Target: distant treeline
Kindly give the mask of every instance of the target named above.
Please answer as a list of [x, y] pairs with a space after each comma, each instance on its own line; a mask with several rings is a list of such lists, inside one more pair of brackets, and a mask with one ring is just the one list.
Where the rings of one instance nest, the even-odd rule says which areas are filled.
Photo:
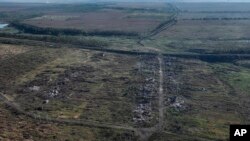
[[8, 22], [21, 20], [35, 18], [33, 17], [38, 17], [42, 15], [41, 13], [37, 12], [32, 12], [28, 13], [22, 12], [19, 13], [15, 12], [0, 12], [0, 21], [3, 21]]
[[62, 35], [70, 35], [74, 36], [75, 35], [92, 36], [139, 36], [139, 34], [135, 32], [131, 32], [117, 31], [95, 31], [87, 32], [82, 30], [76, 29], [66, 29], [50, 28], [48, 27], [44, 28], [31, 25], [23, 23], [17, 22], [13, 22], [9, 25], [25, 33], [37, 34], [42, 35], [51, 35], [55, 36]]
[[[178, 57], [188, 59], [199, 59], [203, 61], [210, 62], [234, 62], [238, 60], [249, 59], [250, 59], [250, 54], [228, 54], [224, 52], [224, 54], [217, 54], [218, 52], [214, 54], [194, 54], [190, 53], [184, 54], [173, 54], [163, 53], [162, 55], [166, 57]], [[100, 48], [98, 47], [94, 48], [82, 46], [74, 46], [70, 45], [65, 47], [73, 47], [78, 48], [87, 49], [105, 52], [122, 54], [129, 55], [137, 55], [135, 56], [142, 55], [149, 55], [156, 56], [159, 54], [152, 52], [148, 52], [132, 51], [120, 50], [104, 48]], [[8, 38], [4, 39], [0, 38], [0, 43], [9, 44], [13, 44], [37, 46], [44, 46], [48, 47], [51, 45], [53, 45], [55, 47], [61, 47], [61, 45], [43, 42], [36, 41], [32, 41], [28, 42], [24, 40], [20, 40], [11, 38]]]
[[250, 20], [250, 18], [192, 18], [190, 19], [183, 19], [186, 20]]
[[172, 9], [164, 8], [152, 9], [154, 8], [136, 8], [122, 7], [108, 7], [108, 9], [119, 10], [124, 10], [130, 12], [151, 12], [155, 13], [170, 12], [176, 12]]
[[91, 39], [80, 39], [75, 37], [67, 36], [59, 36], [41, 35], [28, 35], [16, 34], [4, 33], [0, 33], [0, 37], [11, 38], [19, 39], [23, 39], [39, 41], [49, 42], [58, 43], [68, 44], [77, 45], [92, 47], [104, 47], [110, 45], [106, 42], [101, 40]]
[[146, 12], [161, 13], [167, 12], [168, 13], [174, 13], [180, 10], [175, 6], [173, 4], [167, 3], [162, 5], [166, 5], [163, 7], [156, 7], [148, 8], [150, 7], [139, 8], [133, 7], [135, 8], [131, 7], [122, 7], [116, 6], [117, 7], [108, 6], [104, 8], [108, 9], [121, 10], [124, 10], [130, 12]]

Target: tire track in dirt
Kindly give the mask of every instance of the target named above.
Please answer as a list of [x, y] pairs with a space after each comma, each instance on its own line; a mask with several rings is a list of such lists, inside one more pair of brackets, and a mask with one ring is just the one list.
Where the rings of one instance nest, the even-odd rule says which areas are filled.
[[163, 60], [161, 54], [159, 57], [158, 55], [159, 67], [159, 129], [160, 131], [163, 130], [164, 124], [164, 95], [163, 91], [164, 93], [163, 86]]

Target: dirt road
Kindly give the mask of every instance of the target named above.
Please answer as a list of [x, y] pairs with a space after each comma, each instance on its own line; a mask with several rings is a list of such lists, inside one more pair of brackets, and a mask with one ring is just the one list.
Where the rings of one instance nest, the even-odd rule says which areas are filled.
[[159, 64], [159, 130], [161, 131], [163, 129], [164, 121], [164, 100], [163, 85], [163, 61], [162, 56], [158, 56]]

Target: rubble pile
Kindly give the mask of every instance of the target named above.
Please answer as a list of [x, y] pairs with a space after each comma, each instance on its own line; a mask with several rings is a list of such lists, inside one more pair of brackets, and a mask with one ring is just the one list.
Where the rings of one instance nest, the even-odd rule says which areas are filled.
[[156, 65], [159, 63], [154, 63], [157, 61], [155, 57], [145, 56], [146, 57], [141, 57], [140, 63], [137, 64], [138, 75], [140, 76], [140, 84], [138, 88], [138, 92], [136, 94], [135, 107], [133, 113], [133, 121], [135, 125], [139, 126], [143, 126], [149, 124], [153, 118], [152, 112], [153, 110], [152, 106], [152, 102], [156, 99], [157, 95], [158, 85], [156, 80], [158, 69], [159, 71], [159, 66]]
[[21, 93], [27, 93], [34, 94], [45, 100], [46, 100], [54, 98], [66, 98], [68, 97], [68, 93], [73, 91], [80, 92], [84, 92], [88, 91], [86, 88], [82, 87], [74, 87], [80, 84], [78, 83], [92, 83], [89, 78], [90, 78], [94, 77], [88, 72], [94, 72], [94, 69], [89, 66], [83, 66], [79, 67], [71, 67], [67, 69], [63, 72], [58, 72], [57, 76], [56, 77], [52, 77], [55, 73], [56, 72], [49, 71], [45, 71], [40, 74], [36, 76], [36, 79], [30, 82], [23, 87], [18, 91]]
[[183, 97], [179, 96], [172, 96], [174, 97], [169, 97], [168, 99], [168, 103], [170, 103], [170, 107], [175, 109], [177, 111], [183, 111], [187, 110], [188, 107], [187, 106], [185, 102]]
[[177, 111], [184, 111], [188, 109], [188, 106], [185, 101], [185, 98], [182, 96], [184, 87], [183, 83], [185, 83], [180, 80], [180, 75], [177, 74], [181, 71], [182, 71], [182, 69], [181, 67], [176, 64], [178, 64], [178, 60], [175, 58], [171, 57], [167, 57], [166, 59], [165, 57], [165, 83], [166, 89], [168, 94], [165, 101], [165, 105], [176, 110]]

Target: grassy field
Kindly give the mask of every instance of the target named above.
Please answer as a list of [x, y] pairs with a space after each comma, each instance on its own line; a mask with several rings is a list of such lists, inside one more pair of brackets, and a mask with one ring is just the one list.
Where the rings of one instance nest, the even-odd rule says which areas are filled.
[[160, 33], [159, 36], [160, 36], [177, 39], [238, 39], [245, 38], [249, 37], [249, 31], [247, 27], [248, 23], [249, 25], [249, 20], [247, 21], [219, 21], [221, 20], [213, 21], [192, 21], [188, 20], [190, 21], [179, 21], [176, 26], [172, 27], [168, 31]]
[[[167, 97], [168, 101], [167, 105], [168, 105], [166, 116], [166, 131], [171, 132], [186, 134], [196, 137], [201, 137], [214, 140], [223, 139], [227, 138], [229, 124], [243, 123], [244, 119], [242, 119], [241, 114], [238, 112], [241, 108], [236, 100], [234, 95], [231, 94], [231, 85], [226, 83], [227, 81], [221, 78], [220, 76], [213, 67], [213, 64], [206, 63], [195, 60], [182, 60], [178, 59], [174, 60], [167, 58], [167, 64], [171, 64], [166, 67], [166, 89], [168, 93]], [[173, 72], [175, 75], [170, 76]]]
[[[61, 57], [52, 62], [45, 64], [44, 68], [38, 68], [39, 71], [36, 75], [32, 70], [31, 74], [27, 74], [19, 81], [23, 82], [23, 79], [28, 79], [25, 77], [33, 75], [36, 77], [21, 85], [22, 85], [20, 89], [24, 91], [19, 94], [22, 97], [17, 97], [17, 101], [21, 101], [28, 110], [51, 116], [57, 118], [69, 118], [82, 119], [106, 122], [119, 123], [131, 123], [131, 111], [133, 103], [129, 102], [127, 98], [123, 97], [123, 92], [131, 78], [130, 79], [129, 73], [133, 67], [134, 58], [122, 58], [122, 56], [114, 56], [109, 54], [95, 53], [88, 53], [81, 51], [67, 51], [68, 56]], [[34, 98], [36, 104], [31, 101], [27, 103], [26, 99], [34, 93], [33, 87], [37, 87], [41, 90], [36, 91], [37, 97]], [[43, 107], [43, 101], [47, 99], [51, 101]], [[117, 64], [109, 64], [113, 60], [117, 60]], [[41, 111], [37, 110], [42, 107], [45, 109]], [[129, 66], [120, 65], [125, 63]], [[36, 105], [36, 107], [31, 106]], [[100, 114], [103, 116], [98, 116]]]
[[96, 140], [100, 141], [103, 140], [127, 140], [125, 139], [137, 140], [133, 132], [120, 130], [114, 130], [106, 129], [94, 128], [66, 125], [55, 124], [51, 123], [47, 123], [36, 121], [35, 122], [21, 115], [14, 114], [3, 104], [0, 105], [1, 108], [0, 113], [1, 113], [0, 120], [0, 129], [1, 127], [0, 136], [0, 140], [34, 140], [38, 141], [49, 140], [65, 140], [69, 141], [80, 140], [89, 140], [87, 141]]
[[[56, 120], [64, 119], [68, 120], [110, 124], [115, 125], [135, 127], [145, 127], [154, 125], [157, 121], [157, 99], [153, 98], [157, 95], [156, 88], [149, 79], [157, 80], [157, 76], [151, 76], [156, 70], [157, 65], [153, 59], [150, 64], [147, 56], [141, 57], [122, 55], [77, 49], [63, 48], [56, 48], [24, 46], [0, 44], [2, 50], [7, 47], [13, 54], [8, 54], [1, 55], [1, 76], [1, 91], [8, 100], [15, 101], [15, 105], [17, 105], [26, 113], [34, 114], [38, 117], [52, 118]], [[37, 131], [30, 132], [28, 126], [23, 132], [17, 127], [15, 134], [21, 134], [13, 136], [11, 139], [17, 140], [21, 138], [20, 136], [28, 134], [28, 138], [32, 137], [36, 140], [50, 139], [61, 139], [64, 137], [70, 140], [80, 139], [95, 140], [108, 140], [127, 139], [132, 138], [134, 141], [137, 137], [133, 132], [127, 131], [115, 131], [111, 128], [106, 131], [99, 129], [92, 129], [78, 127], [51, 125], [45, 125], [49, 127], [40, 132], [46, 132], [46, 135]], [[136, 111], [141, 109], [140, 102], [152, 98], [146, 106], [151, 108], [148, 115], [144, 115], [146, 120], [138, 121], [141, 118]], [[10, 132], [4, 130], [0, 135], [4, 139], [9, 137]], [[146, 96], [142, 86], [146, 84], [151, 87], [147, 89]], [[77, 136], [71, 137], [67, 132], [74, 132]], [[21, 48], [27, 49], [27, 51], [18, 52]], [[141, 69], [146, 72], [142, 75]], [[59, 131], [62, 134], [54, 134]], [[66, 133], [65, 137], [60, 135]], [[88, 132], [83, 135], [82, 132]], [[81, 129], [80, 133], [77, 128]]]

